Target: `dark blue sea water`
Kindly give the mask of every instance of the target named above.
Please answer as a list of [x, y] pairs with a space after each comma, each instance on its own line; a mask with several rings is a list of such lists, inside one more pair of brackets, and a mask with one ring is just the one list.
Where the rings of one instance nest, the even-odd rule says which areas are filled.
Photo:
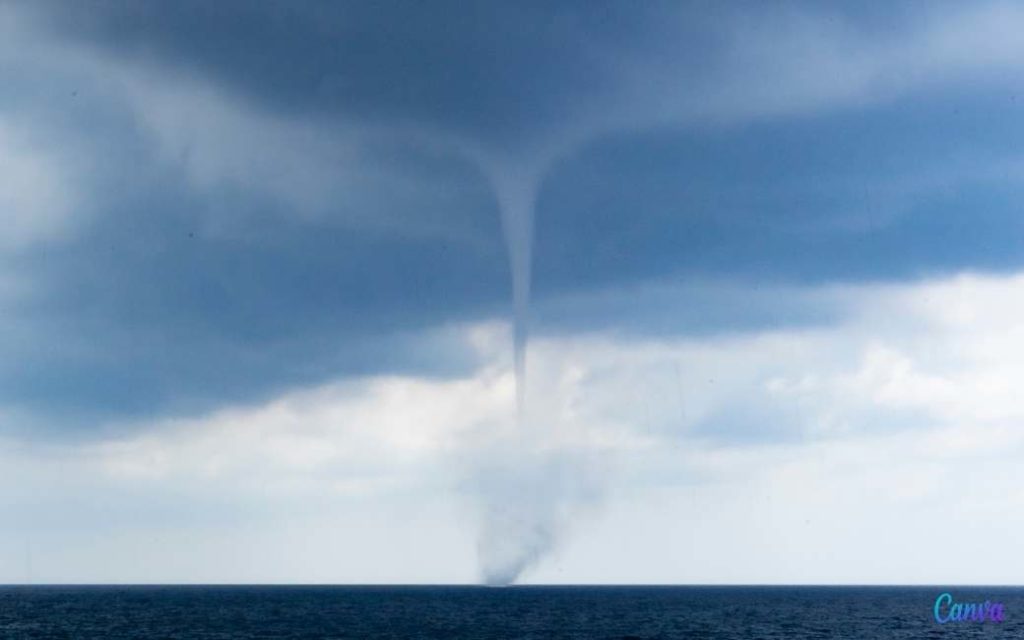
[[[533, 638], [537, 639], [852, 638], [1024, 637], [1024, 589], [969, 587], [515, 587], [509, 588], [445, 587], [0, 587], [0, 638], [154, 638], [167, 639], [304, 638]], [[936, 597], [947, 590], [960, 602], [997, 601], [1005, 604], [1006, 622], [936, 624], [932, 612]]]

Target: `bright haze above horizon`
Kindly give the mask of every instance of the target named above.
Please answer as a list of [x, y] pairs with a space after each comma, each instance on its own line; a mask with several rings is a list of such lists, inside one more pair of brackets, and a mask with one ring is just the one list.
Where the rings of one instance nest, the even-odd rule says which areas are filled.
[[570, 455], [582, 498], [552, 550], [521, 577], [535, 583], [1020, 583], [1024, 560], [1016, 550], [1024, 521], [1024, 111], [1024, 7], [1015, 3], [430, 2], [14, 2], [0, 8], [0, 582], [436, 583], [477, 581], [478, 485], [488, 469], [506, 469], [499, 438], [515, 428], [510, 275], [496, 188], [508, 176], [530, 175], [535, 185], [527, 397], [546, 446]]

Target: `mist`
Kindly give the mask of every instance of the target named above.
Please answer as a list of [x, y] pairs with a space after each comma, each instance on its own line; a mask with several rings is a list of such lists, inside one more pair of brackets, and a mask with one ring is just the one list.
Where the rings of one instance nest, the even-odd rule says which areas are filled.
[[519, 434], [500, 441], [472, 478], [472, 489], [480, 519], [477, 548], [481, 581], [489, 586], [506, 586], [514, 583], [548, 556], [601, 505], [604, 493], [600, 461], [584, 452], [546, 446], [542, 437], [532, 438], [523, 435]]

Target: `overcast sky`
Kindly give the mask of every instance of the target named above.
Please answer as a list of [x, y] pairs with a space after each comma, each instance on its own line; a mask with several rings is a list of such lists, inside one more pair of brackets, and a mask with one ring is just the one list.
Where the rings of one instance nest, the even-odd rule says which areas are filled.
[[551, 446], [571, 453], [592, 495], [553, 552], [523, 578], [529, 582], [754, 583], [1020, 583], [1024, 513], [1024, 221], [1024, 7], [1015, 3], [863, 3], [495, 2], [13, 2], [0, 10], [0, 582], [474, 582], [478, 577], [474, 488], [501, 435], [514, 428], [510, 273], [495, 185], [525, 172], [537, 179], [528, 388], [530, 416]]

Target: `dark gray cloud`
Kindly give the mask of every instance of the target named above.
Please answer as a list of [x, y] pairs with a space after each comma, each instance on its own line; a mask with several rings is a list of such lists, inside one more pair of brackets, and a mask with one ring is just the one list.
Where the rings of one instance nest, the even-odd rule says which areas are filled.
[[539, 291], [627, 281], [670, 273], [711, 275], [811, 283], [914, 278], [973, 268], [1002, 270], [1019, 267], [1021, 220], [1016, 210], [1021, 194], [1018, 151], [1024, 135], [1019, 116], [1023, 108], [1012, 86], [982, 94], [934, 93], [918, 100], [813, 118], [792, 118], [735, 128], [622, 136], [596, 143], [552, 171], [541, 194], [537, 224], [535, 272]]
[[[125, 57], [154, 60], [204, 75], [272, 109], [292, 115], [341, 115], [373, 121], [403, 122], [461, 132], [506, 146], [577, 116], [583, 103], [607, 98], [615, 83], [605, 59], [611, 48], [632, 48], [650, 38], [660, 13], [674, 5], [624, 5], [620, 3], [521, 3], [457, 2], [424, 3], [381, 2], [209, 3], [190, 0], [175, 4], [99, 2], [55, 6], [46, 19], [60, 34]], [[693, 55], [673, 62], [697, 75], [721, 47], [712, 48], [715, 39], [705, 7], [691, 7], [679, 21], [685, 32], [676, 34]]]
[[[1010, 270], [1020, 266], [1020, 129], [1019, 70], [961, 65], [948, 81], [919, 81], [938, 36], [924, 37], [921, 49], [877, 86], [861, 77], [906, 35], [943, 12], [904, 7], [895, 19], [837, 5], [814, 9], [785, 4], [777, 20], [760, 7], [608, 3], [208, 3], [90, 3], [18, 6], [36, 31], [21, 38], [42, 53], [33, 64], [5, 63], [0, 104], [13, 123], [27, 123], [37, 148], [70, 153], [79, 181], [69, 229], [52, 242], [23, 247], [1, 258], [5, 272], [28, 283], [28, 292], [3, 302], [7, 337], [0, 339], [0, 403], [53, 426], [90, 425], [156, 413], [196, 411], [342, 375], [398, 370], [443, 375], [473, 367], [472, 356], [450, 335], [417, 333], [449, 323], [500, 316], [509, 310], [508, 274], [494, 197], [469, 145], [500, 153], [523, 152], [572, 131], [544, 175], [538, 197], [534, 272], [543, 330], [630, 328], [643, 331], [705, 331], [829, 320], [830, 310], [778, 308], [762, 296], [694, 299], [671, 308], [624, 309], [619, 291], [651, 281], [718, 278], [746, 283], [812, 284], [914, 278], [966, 269]], [[804, 19], [815, 28], [827, 26], [861, 48], [835, 54], [824, 35], [822, 49], [850, 78], [840, 83], [791, 70], [806, 49], [787, 52], [782, 42]], [[759, 49], [754, 36], [779, 43], [777, 58], [749, 71], [745, 65]]]

